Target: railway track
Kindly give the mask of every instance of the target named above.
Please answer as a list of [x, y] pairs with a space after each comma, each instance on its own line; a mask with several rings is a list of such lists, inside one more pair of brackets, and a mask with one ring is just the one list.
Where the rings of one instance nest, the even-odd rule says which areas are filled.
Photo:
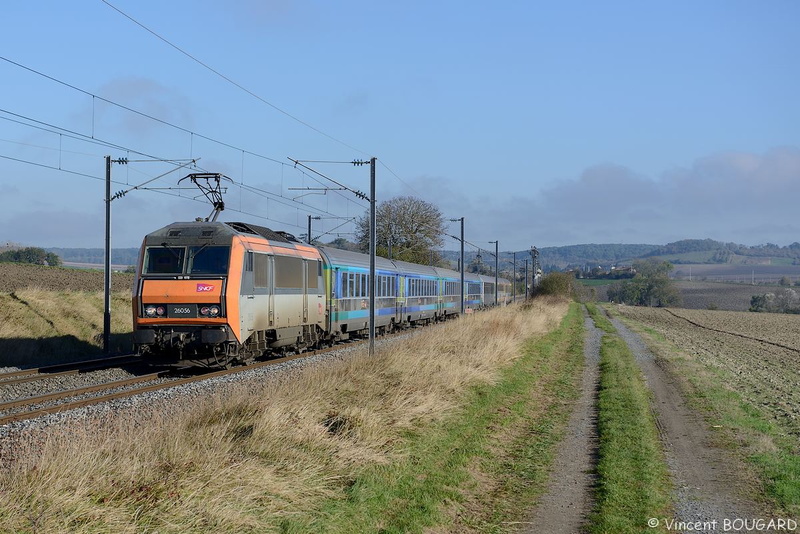
[[137, 388], [114, 392], [92, 397], [76, 399], [78, 397], [106, 390], [114, 390], [120, 388], [124, 388], [144, 382], [151, 382], [169, 375], [173, 370], [166, 370], [139, 376], [129, 379], [109, 382], [83, 387], [71, 389], [0, 403], [0, 425], [22, 420], [82, 407], [84, 406], [152, 390], [155, 385], [143, 386]]
[[28, 382], [60, 376], [69, 376], [91, 371], [99, 370], [141, 361], [140, 357], [136, 355], [124, 355], [116, 357], [88, 360], [80, 362], [76, 362], [21, 370], [3, 373], [0, 373], [0, 386], [5, 386], [15, 384]]
[[[203, 373], [199, 375], [164, 380], [189, 369], [189, 367], [165, 370], [121, 380], [23, 398], [0, 403], [0, 425], [66, 411], [105, 402], [210, 379], [244, 372], [342, 349], [342, 344], [331, 347], [267, 360], [244, 366]], [[363, 344], [363, 340], [351, 345]]]

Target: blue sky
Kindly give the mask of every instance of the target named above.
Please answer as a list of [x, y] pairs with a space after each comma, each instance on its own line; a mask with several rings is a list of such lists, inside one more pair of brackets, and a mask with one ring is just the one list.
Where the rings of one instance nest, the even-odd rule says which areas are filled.
[[[0, 49], [0, 192], [5, 202], [0, 217], [0, 240], [39, 246], [100, 247], [103, 243], [104, 157], [178, 160], [198, 158], [198, 171], [222, 172], [236, 182], [227, 189], [223, 220], [246, 220], [301, 235], [309, 214], [319, 215], [314, 234], [353, 230], [344, 218], [363, 215], [367, 204], [342, 191], [303, 195], [297, 188], [322, 186], [286, 159], [341, 161], [377, 157], [378, 201], [409, 194], [435, 203], [447, 218], [465, 216], [468, 241], [486, 248], [497, 238], [502, 250], [586, 243], [663, 243], [686, 238], [708, 238], [750, 244], [800, 242], [797, 204], [800, 197], [800, 73], [796, 58], [800, 45], [800, 3], [792, 1], [558, 2], [340, 2], [231, 0], [227, 2], [108, 0], [112, 5], [206, 65], [196, 62], [101, 1], [30, 1], [5, 4]], [[113, 247], [138, 246], [144, 234], [171, 222], [209, 215], [210, 207], [194, 200], [196, 192], [177, 190], [177, 180], [191, 171], [182, 168], [148, 185], [159, 190], [136, 190], [112, 203]], [[162, 161], [113, 165], [114, 191], [125, 190], [176, 168]], [[314, 162], [311, 167], [357, 190], [368, 191], [368, 167]]]

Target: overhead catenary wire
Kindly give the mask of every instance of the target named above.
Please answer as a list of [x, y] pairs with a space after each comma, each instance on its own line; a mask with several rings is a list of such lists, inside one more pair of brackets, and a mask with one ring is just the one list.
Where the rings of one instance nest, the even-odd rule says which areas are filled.
[[362, 154], [366, 155], [367, 153], [329, 134], [275, 105], [209, 65], [181, 48], [112, 4], [106, 0], [101, 1], [138, 26], [190, 59], [234, 86], [287, 117], [341, 145]]
[[[180, 160], [161, 158], [157, 156], [96, 138], [92, 138], [84, 134], [0, 108], [0, 111], [29, 122], [0, 116], [0, 118], [22, 125], [57, 135], [63, 135], [82, 142], [123, 151], [163, 162], [175, 164]], [[39, 167], [102, 181], [104, 178], [86, 173], [31, 161], [4, 155], [0, 155], [4, 159], [10, 160]], [[234, 211], [266, 220], [301, 229], [300, 225], [256, 214], [228, 208], [229, 211]], [[260, 196], [264, 197], [288, 206], [285, 202], [266, 196], [268, 192], [251, 187], [252, 190], [256, 190], [261, 192]], [[334, 215], [329, 212], [305, 204], [297, 203], [307, 209], [311, 209], [329, 215]], [[179, 194], [169, 193], [170, 197], [187, 198]], [[157, 191], [153, 188], [141, 188], [150, 191], [154, 191], [164, 194], [169, 194], [162, 191]], [[112, 183], [120, 185], [130, 185], [113, 179]], [[278, 198], [292, 201], [279, 196]], [[281, 161], [280, 165], [287, 165]]]
[[[31, 161], [2, 154], [0, 154], [0, 158], [47, 169], [101, 181], [105, 181], [105, 177], [95, 176], [90, 174]], [[300, 225], [258, 214], [234, 208], [226, 208], [226, 211], [234, 212], [256, 218], [281, 224], [285, 226], [289, 226], [297, 228], [303, 228]], [[169, 192], [175, 188], [158, 188], [142, 187], [139, 189], [151, 192], [192, 201], [203, 204], [207, 204], [207, 202], [198, 198], [183, 196]], [[119, 185], [127, 185], [127, 183], [112, 179], [112, 183]]]
[[[119, 103], [92, 93], [74, 85], [7, 58], [0, 56], [2, 60], [17, 67], [69, 88], [82, 94], [92, 97], [92, 110], [94, 115], [94, 101], [97, 100], [110, 104], [126, 111], [189, 134], [192, 138], [196, 135], [200, 138], [234, 150], [241, 151], [243, 159], [245, 154], [249, 155], [279, 164], [284, 168], [287, 164], [274, 158], [235, 146], [231, 144], [191, 130]], [[68, 129], [53, 125], [14, 113], [8, 110], [0, 110], [10, 115], [22, 118], [38, 124], [42, 124], [59, 131], [55, 131], [49, 130], [55, 135], [64, 136], [86, 142], [93, 142], [98, 145], [116, 149], [123, 150], [144, 156], [154, 158], [151, 154], [140, 152], [121, 145], [100, 139], [95, 137], [94, 124], [94, 117], [92, 124], [92, 132], [91, 136]], [[289, 204], [278, 199], [285, 199], [293, 203], [294, 199], [288, 199], [282, 195], [267, 192], [260, 190], [261, 196], [267, 195], [266, 198], [270, 198], [282, 205], [289, 206]], [[389, 173], [414, 192], [419, 195], [420, 194], [382, 161], [382, 165]], [[297, 203], [302, 205], [303, 209], [319, 213], [331, 214], [329, 212], [309, 205], [304, 203]], [[257, 190], [252, 189], [245, 186], [243, 178], [241, 182], [236, 182], [236, 185], [240, 187], [240, 191], [245, 190], [258, 194]], [[334, 183], [339, 183], [327, 176], [306, 166], [306, 168], [310, 171]], [[322, 183], [312, 175], [308, 174], [297, 168], [298, 160], [291, 160], [295, 162], [295, 168], [303, 174], [319, 183]], [[74, 171], [66, 170], [65, 172], [97, 179], [98, 178], [87, 174]], [[342, 198], [365, 209], [365, 206], [354, 201], [350, 198], [338, 193]], [[358, 191], [348, 187], [342, 186], [346, 189], [352, 192], [361, 198], [366, 198], [363, 194]], [[308, 160], [323, 163], [356, 163], [354, 162], [340, 162], [328, 160]], [[35, 126], [21, 121], [15, 121], [7, 117], [0, 117], [10, 121], [25, 125], [31, 127]], [[59, 168], [43, 165], [39, 165], [42, 167], [51, 168], [59, 171], [61, 166], [59, 161]], [[365, 153], [344, 143], [343, 144], [358, 152]], [[288, 223], [282, 223], [297, 227], [301, 227], [299, 225]], [[106, 1], [105, 1], [111, 8], [118, 9]], [[236, 82], [225, 78], [230, 82], [237, 86]], [[164, 162], [176, 161], [163, 159]], [[39, 128], [45, 131], [49, 131], [45, 128]], [[195, 60], [190, 54], [186, 55]], [[164, 39], [164, 41], [173, 46], [173, 45]], [[316, 131], [312, 126], [307, 125]], [[273, 220], [267, 217], [264, 219]], [[220, 74], [212, 69], [216, 74]], [[287, 113], [287, 116], [293, 117]], [[128, 16], [120, 11], [123, 15]], [[204, 64], [205, 67], [211, 68]], [[318, 132], [327, 135], [323, 132]]]
[[[194, 131], [184, 127], [140, 111], [95, 94], [69, 83], [22, 64], [0, 55], [0, 59], [20, 68], [40, 76], [88, 96], [142, 117], [191, 135], [222, 146], [282, 165], [287, 165], [286, 163], [277, 159], [236, 146], [231, 144]], [[94, 135], [88, 137], [94, 138]]]
[[[4, 56], [0, 56], [0, 60], [56, 83], [92, 98], [92, 134], [86, 137], [95, 139], [94, 101], [98, 100], [121, 109], [190, 135], [193, 143], [194, 136], [227, 148], [242, 152], [243, 158], [245, 154], [281, 165], [286, 167], [286, 163], [269, 156], [236, 146], [212, 137], [189, 129], [98, 95], [33, 68], [10, 59]], [[381, 160], [381, 164], [390, 174], [416, 194], [421, 197], [422, 195]], [[334, 138], [308, 124], [307, 126], [355, 151], [366, 155], [367, 153]], [[140, 24], [114, 6], [104, 0], [103, 1], [111, 7], [141, 26]], [[316, 160], [309, 160], [309, 162], [322, 163], [343, 163], [338, 161]], [[150, 30], [146, 29], [172, 46], [173, 45]], [[235, 81], [227, 80], [234, 84], [238, 86]], [[195, 60], [190, 54], [185, 55]], [[13, 112], [5, 111], [5, 112], [13, 115]], [[353, 201], [344, 196], [349, 201]]]
[[[288, 159], [293, 162], [297, 165], [299, 165], [306, 169], [340, 187], [341, 187], [357, 196], [359, 198], [369, 201], [369, 197], [362, 192], [351, 188], [337, 181], [314, 169], [306, 165], [305, 165], [303, 161], [294, 159], [290, 157]], [[336, 162], [339, 163], [344, 163], [353, 164], [357, 163], [352, 161], [350, 162]], [[367, 207], [362, 205], [362, 207], [368, 208]]]
[[[101, 0], [101, 1], [120, 14], [155, 37], [216, 75], [265, 104], [293, 120], [334, 141], [363, 155], [369, 155], [368, 153], [345, 142], [325, 132], [302, 120], [273, 104], [217, 70], [181, 48], [112, 4], [107, 0]], [[422, 196], [416, 189], [403, 179], [382, 161], [381, 165], [393, 176], [417, 195]], [[325, 161], [314, 161], [314, 163], [328, 163]]]
[[[0, 112], [8, 114], [21, 120], [0, 116], [1, 119], [56, 135], [62, 135], [75, 140], [121, 151], [152, 159], [175, 164], [185, 160], [167, 159], [143, 152], [95, 137], [91, 137], [76, 131], [42, 121], [4, 109], [0, 108]], [[245, 185], [242, 181], [235, 184], [263, 197], [271, 199], [280, 204], [292, 207], [288, 202], [292, 202], [308, 210], [327, 215], [335, 215], [328, 211], [307, 204], [296, 202], [292, 199], [251, 186]], [[28, 163], [55, 170], [61, 170], [60, 167], [56, 167], [23, 160], [18, 160], [24, 163]], [[72, 174], [103, 180], [99, 177], [74, 171], [68, 171]], [[317, 179], [309, 175], [301, 169], [296, 170], [320, 183]], [[276, 162], [283, 166], [290, 166], [283, 162]], [[297, 224], [286, 223], [299, 228]], [[273, 219], [265, 218], [277, 222], [283, 222]], [[16, 159], [11, 157], [5, 157], [5, 159]], [[346, 199], [354, 203], [351, 199]]]
[[[340, 228], [346, 224], [353, 222], [355, 218], [344, 218], [348, 220], [346, 220], [340, 224], [316, 237], [318, 239], [326, 235], [331, 235], [339, 228]], [[313, 237], [309, 236], [309, 241], [313, 241]]]
[[[92, 97], [93, 101], [97, 99], [124, 110], [180, 131], [200, 138], [227, 148], [233, 149], [245, 154], [278, 164], [285, 168], [290, 166], [286, 163], [265, 155], [248, 150], [194, 131], [124, 105], [94, 94], [74, 85], [7, 58], [0, 55], [0, 59], [13, 65], [88, 96]], [[53, 128], [62, 131], [50, 133], [58, 134], [68, 131], [70, 137], [75, 139], [99, 141], [94, 131], [94, 122], [91, 136], [68, 129], [53, 125], [3, 109], [0, 109], [4, 113]], [[145, 153], [135, 151], [107, 141], [100, 141], [99, 145], [120, 150], [128, 150], [143, 156], [154, 158], [155, 157]], [[340, 194], [343, 199], [358, 205], [353, 199]], [[0, 117], [10, 121], [25, 125], [26, 123], [5, 117]], [[321, 184], [316, 178], [300, 170], [305, 175]], [[302, 203], [297, 203], [305, 207], [309, 205]]]

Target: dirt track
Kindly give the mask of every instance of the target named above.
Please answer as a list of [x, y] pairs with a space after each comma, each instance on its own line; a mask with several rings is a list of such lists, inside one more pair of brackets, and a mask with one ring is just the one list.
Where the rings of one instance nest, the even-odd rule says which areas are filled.
[[[635, 356], [654, 398], [654, 410], [674, 489], [675, 518], [642, 518], [642, 532], [649, 531], [647, 521], [653, 519], [664, 530], [671, 532], [740, 532], [732, 529], [723, 530], [723, 521], [727, 519], [769, 517], [744, 493], [750, 485], [738, 467], [738, 462], [729, 452], [715, 445], [711, 429], [701, 416], [687, 407], [676, 378], [660, 367], [639, 336], [615, 318], [613, 324]], [[596, 409], [597, 371], [601, 333], [588, 317], [585, 351], [586, 363], [582, 395], [576, 403], [567, 434], [559, 449], [550, 477], [549, 489], [531, 513], [530, 527], [523, 532], [579, 532], [585, 529], [592, 506], [595, 476], [594, 471], [597, 450]], [[691, 526], [687, 529], [676, 528], [679, 521]]]
[[[692, 532], [711, 533], [723, 531], [723, 521], [727, 519], [766, 517], [757, 504], [743, 493], [749, 486], [748, 481], [742, 479], [736, 460], [725, 450], [715, 445], [711, 430], [701, 416], [688, 408], [675, 378], [657, 364], [655, 359], [639, 336], [630, 330], [619, 320], [613, 318], [612, 323], [635, 355], [654, 398], [654, 409], [674, 488], [675, 521], [714, 528], [691, 529]], [[657, 518], [664, 525], [666, 518]], [[741, 532], [732, 529], [725, 532]]]
[[585, 362], [581, 393], [569, 421], [565, 439], [560, 445], [548, 485], [548, 492], [544, 495], [532, 514], [526, 534], [545, 532], [556, 534], [570, 534], [582, 531], [594, 504], [593, 491], [596, 477], [594, 473], [598, 446], [597, 437], [597, 391], [599, 375], [599, 350], [602, 333], [584, 310], [586, 334], [584, 349]]

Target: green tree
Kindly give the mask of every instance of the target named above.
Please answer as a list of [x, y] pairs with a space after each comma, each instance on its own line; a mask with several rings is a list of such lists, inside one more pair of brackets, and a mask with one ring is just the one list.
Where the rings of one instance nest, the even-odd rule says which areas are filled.
[[570, 272], [550, 272], [542, 277], [536, 290], [537, 295], [547, 295], [562, 296], [568, 298], [572, 298], [574, 291], [574, 273]]
[[57, 266], [62, 265], [60, 257], [54, 253], [48, 252], [43, 249], [35, 247], [28, 247], [7, 251], [0, 254], [0, 262], [5, 262], [26, 263], [42, 265]]
[[779, 288], [773, 293], [768, 293], [761, 295], [756, 295], [752, 296], [749, 311], [758, 312], [783, 313], [789, 313], [796, 314], [800, 313], [800, 294], [795, 290], [788, 288]]
[[612, 285], [607, 292], [609, 299], [615, 302], [621, 302], [632, 305], [651, 306], [671, 306], [680, 303], [680, 296], [669, 277], [669, 273], [673, 267], [670, 262], [652, 259], [634, 261], [633, 268], [636, 273], [633, 278]]
[[[444, 217], [436, 206], [418, 198], [409, 196], [400, 196], [378, 204], [376, 211], [376, 253], [380, 256], [389, 257], [389, 243], [391, 242], [392, 258], [416, 263], [436, 265], [441, 262], [441, 254], [435, 249], [443, 247], [443, 236], [445, 229]], [[366, 253], [369, 249], [369, 212], [357, 220], [356, 237], [360, 250]]]

